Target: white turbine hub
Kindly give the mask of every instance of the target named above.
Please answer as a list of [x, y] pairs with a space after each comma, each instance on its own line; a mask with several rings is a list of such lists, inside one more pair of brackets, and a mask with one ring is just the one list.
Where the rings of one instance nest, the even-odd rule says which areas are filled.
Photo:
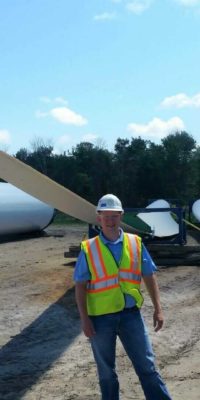
[[[175, 235], [179, 233], [179, 227], [178, 223], [174, 220], [170, 212], [168, 211], [164, 212], [158, 211], [160, 212], [155, 212], [151, 211], [153, 212], [143, 213], [138, 213], [137, 216], [138, 217], [142, 220], [148, 225], [149, 225], [151, 229], [156, 237], [162, 237], [171, 236]], [[152, 203], [145, 208], [164, 208], [170, 208], [170, 207], [169, 203], [165, 200], [160, 199], [162, 200], [157, 200]], [[200, 211], [200, 206], [199, 209]], [[199, 215], [200, 217], [200, 212]]]

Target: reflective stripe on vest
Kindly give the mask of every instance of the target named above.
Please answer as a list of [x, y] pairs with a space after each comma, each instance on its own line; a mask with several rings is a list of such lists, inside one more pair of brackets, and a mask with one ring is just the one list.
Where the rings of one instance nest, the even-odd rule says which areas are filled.
[[[119, 267], [117, 266], [113, 256], [111, 254], [110, 250], [104, 245], [99, 236], [84, 242], [83, 249], [86, 247], [87, 256], [90, 264], [90, 269], [92, 273], [92, 277], [87, 286], [87, 291], [91, 293], [109, 290], [116, 287], [120, 287], [120, 282], [129, 283], [139, 288], [141, 281], [141, 240], [135, 235], [124, 233], [122, 256]], [[109, 256], [111, 258], [109, 262], [116, 265], [116, 273], [109, 273], [109, 268], [106, 268], [106, 264]]]
[[93, 269], [94, 275], [95, 275], [97, 280], [98, 280], [107, 276], [106, 266], [105, 265], [100, 248], [99, 239], [98, 235], [97, 237], [94, 238], [90, 240], [86, 241], [86, 245], [90, 259]]
[[95, 281], [90, 281], [90, 283], [88, 283], [87, 290], [88, 288], [88, 292], [92, 293], [97, 292], [104, 291], [108, 289], [113, 289], [111, 288], [119, 287], [119, 282], [118, 275], [114, 276], [116, 277], [110, 278], [110, 277], [107, 279], [103, 281], [99, 281], [93, 282]]
[[131, 272], [138, 273], [141, 271], [139, 270], [140, 264], [140, 251], [139, 246], [140, 246], [139, 242], [139, 238], [135, 235], [131, 235], [124, 233], [126, 239], [127, 239], [129, 247], [130, 261], [130, 268], [125, 270], [127, 271], [125, 272]]
[[141, 244], [137, 235], [130, 235], [126, 233], [125, 234], [124, 233], [126, 242], [127, 241], [130, 260], [130, 264], [129, 268], [124, 268], [122, 264], [119, 271], [120, 280], [123, 281], [128, 281], [136, 284], [141, 282]]

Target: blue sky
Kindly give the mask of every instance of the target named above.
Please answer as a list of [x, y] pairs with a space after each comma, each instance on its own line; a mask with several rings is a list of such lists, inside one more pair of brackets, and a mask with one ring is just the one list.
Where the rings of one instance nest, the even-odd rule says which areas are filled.
[[122, 138], [141, 137], [157, 143], [168, 134], [178, 130], [186, 130], [200, 145], [200, 0], [15, 0], [0, 0], [1, 11], [0, 20], [0, 148], [14, 154], [21, 148], [31, 149], [32, 143], [42, 139], [46, 144], [51, 143], [56, 153], [67, 151], [82, 141], [89, 141], [96, 144], [102, 143], [111, 151], [118, 137]]

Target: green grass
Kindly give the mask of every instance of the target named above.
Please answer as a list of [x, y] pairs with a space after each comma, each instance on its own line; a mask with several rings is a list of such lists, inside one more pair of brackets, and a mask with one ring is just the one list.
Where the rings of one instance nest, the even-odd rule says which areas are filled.
[[86, 223], [70, 216], [59, 211], [56, 211], [55, 218], [54, 216], [53, 224], [58, 225], [63, 225], [80, 224], [84, 224]]
[[124, 214], [123, 218], [123, 222], [130, 225], [136, 229], [143, 232], [151, 232], [151, 230], [149, 226], [144, 222], [138, 218], [134, 212], [128, 212]]

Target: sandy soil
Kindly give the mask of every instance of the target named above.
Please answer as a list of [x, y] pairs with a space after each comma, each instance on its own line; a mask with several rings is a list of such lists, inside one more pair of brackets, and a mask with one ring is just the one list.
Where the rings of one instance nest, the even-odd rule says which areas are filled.
[[[76, 225], [65, 228], [51, 225], [44, 236], [0, 243], [0, 301], [1, 305], [0, 318], [0, 400], [16, 400], [20, 399], [31, 400], [50, 399], [63, 400], [100, 400], [95, 364], [93, 360], [88, 341], [81, 332], [79, 319], [74, 299], [74, 293], [72, 277], [74, 259], [64, 259], [64, 252], [68, 250], [69, 245], [78, 245], [87, 229], [85, 225]], [[158, 366], [174, 400], [200, 400], [200, 320], [199, 315], [200, 307], [199, 303], [200, 295], [200, 267], [180, 266], [159, 269], [157, 274], [160, 286], [162, 302], [166, 319], [165, 326], [161, 332], [155, 334], [152, 327], [152, 305], [146, 293], [143, 310], [155, 351]], [[143, 400], [144, 398], [139, 382], [119, 342], [117, 348], [117, 368], [119, 375], [122, 400]]]

